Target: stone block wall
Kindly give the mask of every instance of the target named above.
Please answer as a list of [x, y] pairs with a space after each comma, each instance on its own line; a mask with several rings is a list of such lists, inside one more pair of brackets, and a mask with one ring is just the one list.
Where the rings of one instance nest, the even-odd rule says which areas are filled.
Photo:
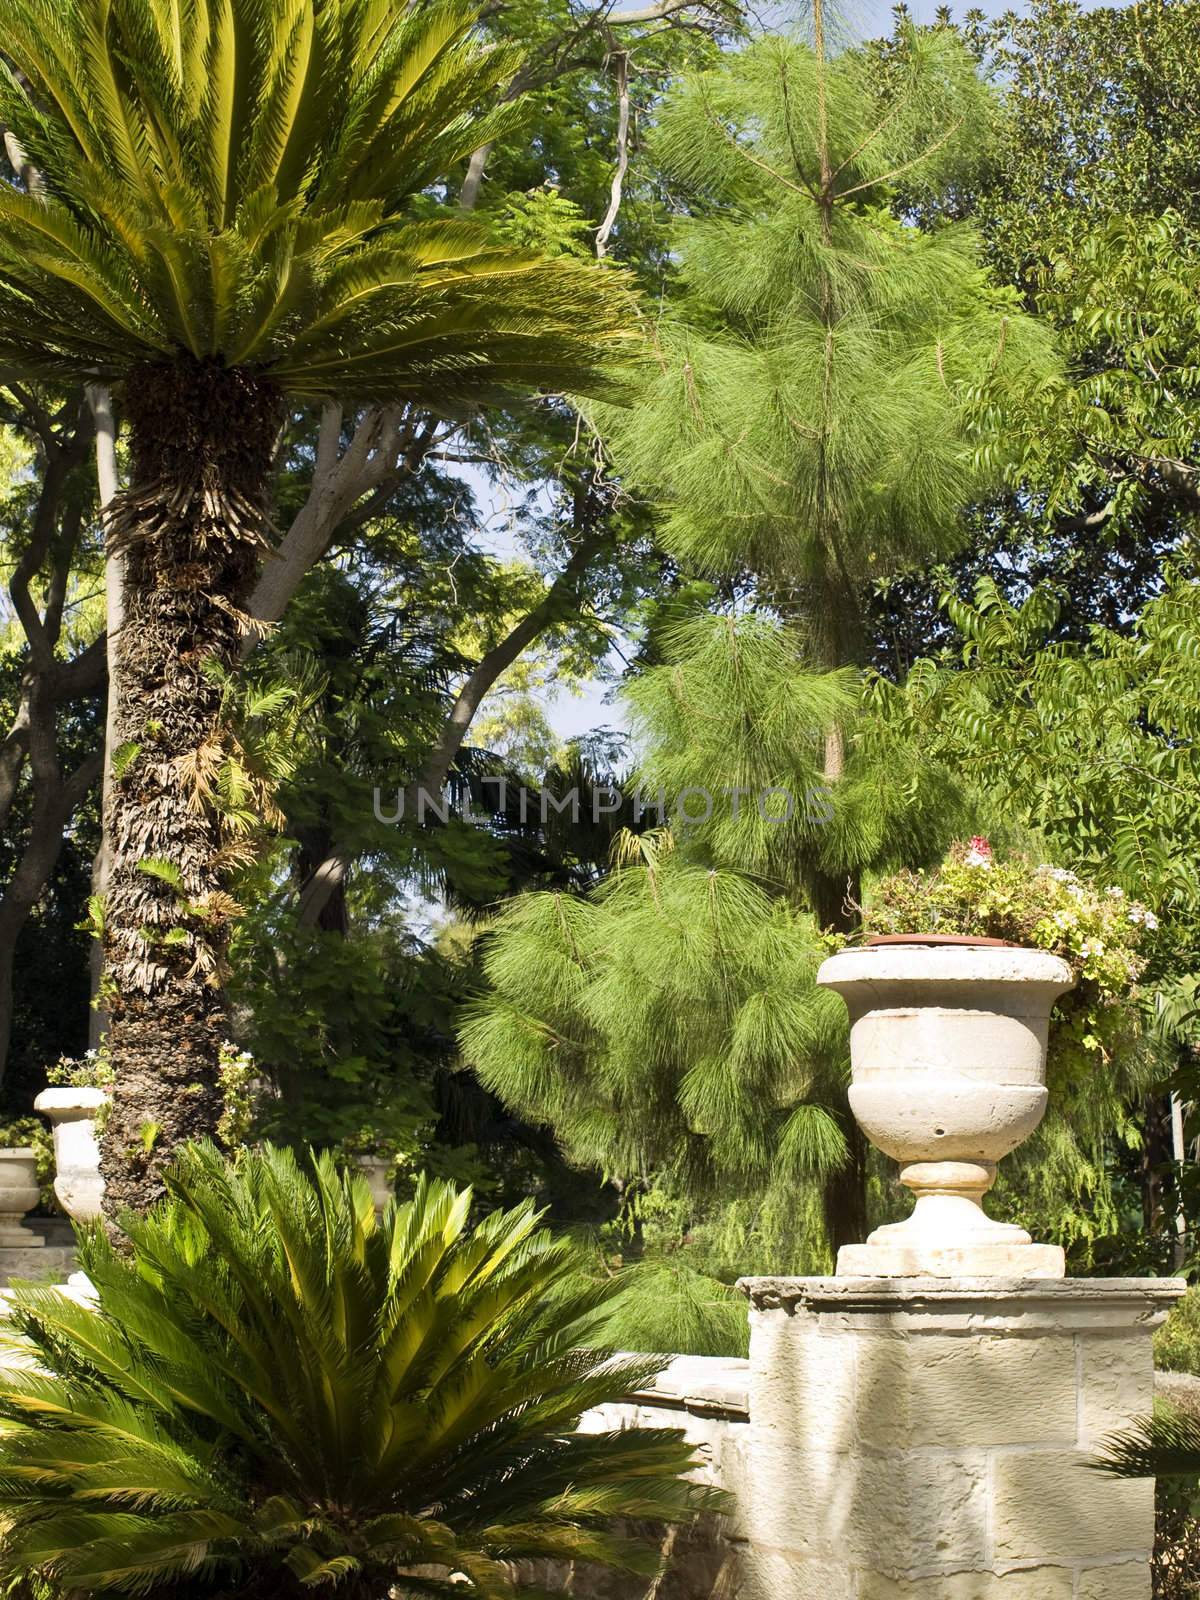
[[673, 1536], [674, 1564], [658, 1583], [577, 1576], [559, 1585], [589, 1600], [981, 1600], [1150, 1600], [1154, 1485], [1108, 1478], [1093, 1467], [1104, 1437], [1151, 1410], [1154, 1388], [1150, 1333], [1183, 1285], [1163, 1280], [748, 1279], [752, 1334], [749, 1363], [677, 1357], [646, 1393], [588, 1415], [585, 1427], [682, 1426], [701, 1449], [704, 1477], [731, 1492], [730, 1514]]
[[702, 1460], [697, 1475], [701, 1481], [725, 1488], [731, 1495], [732, 1517], [704, 1517], [691, 1527], [669, 1530], [663, 1549], [664, 1571], [651, 1582], [625, 1574], [586, 1569], [557, 1569], [537, 1575], [548, 1587], [582, 1600], [735, 1600], [741, 1581], [740, 1541], [736, 1538], [736, 1518], [746, 1480], [749, 1425], [749, 1361], [735, 1359], [679, 1356], [659, 1373], [651, 1386], [625, 1403], [595, 1408], [582, 1418], [581, 1429], [596, 1432], [631, 1427], [684, 1429]]
[[1150, 1330], [1180, 1289], [1173, 1282], [832, 1279], [748, 1281], [752, 1304], [751, 1407], [744, 1529], [743, 1600], [902, 1600], [1151, 1600], [1149, 1560], [1154, 1538], [1153, 1484], [1112, 1479], [1094, 1470], [1104, 1437], [1152, 1409], [1153, 1377]]
[[27, 1280], [40, 1283], [62, 1283], [76, 1268], [76, 1254], [73, 1228], [68, 1218], [28, 1218], [17, 1231], [28, 1235], [28, 1243], [0, 1246], [0, 1289], [13, 1282]]

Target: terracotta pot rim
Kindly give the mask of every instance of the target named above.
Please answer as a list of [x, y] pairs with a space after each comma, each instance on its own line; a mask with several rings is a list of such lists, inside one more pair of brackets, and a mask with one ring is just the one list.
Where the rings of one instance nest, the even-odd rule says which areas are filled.
[[866, 939], [858, 948], [867, 949], [871, 948], [901, 946], [1001, 948], [1010, 949], [1023, 949], [1030, 948], [1013, 942], [991, 937], [950, 934], [921, 933], [876, 936]]

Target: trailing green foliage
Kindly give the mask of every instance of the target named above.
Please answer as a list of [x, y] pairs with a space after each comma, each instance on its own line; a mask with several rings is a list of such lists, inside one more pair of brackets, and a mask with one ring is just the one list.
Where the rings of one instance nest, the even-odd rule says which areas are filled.
[[671, 1431], [575, 1432], [581, 1413], [645, 1383], [658, 1363], [578, 1348], [612, 1299], [612, 1286], [582, 1284], [578, 1250], [541, 1229], [531, 1204], [468, 1225], [471, 1192], [422, 1181], [412, 1201], [377, 1219], [364, 1181], [337, 1173], [329, 1156], [305, 1165], [272, 1147], [228, 1163], [210, 1146], [186, 1148], [169, 1176], [170, 1198], [146, 1216], [126, 1219], [130, 1254], [117, 1254], [99, 1233], [81, 1242], [81, 1260], [99, 1296], [94, 1310], [54, 1290], [15, 1290], [13, 1343], [37, 1362], [37, 1371], [5, 1371], [0, 1390], [0, 1503], [5, 1517], [0, 1574], [45, 1576], [75, 1593], [151, 1594], [186, 1580], [188, 1595], [292, 1596], [327, 1589], [372, 1600], [396, 1582], [408, 1593], [508, 1596], [524, 1592], [508, 1563], [531, 1557], [601, 1562], [653, 1574], [657, 1550], [609, 1531], [613, 1518], [678, 1521], [715, 1498], [683, 1480], [693, 1452]]
[[864, 934], [880, 935], [929, 933], [995, 938], [1057, 954], [1070, 966], [1076, 986], [1057, 1001], [1050, 1031], [1048, 1071], [1064, 1112], [1071, 1116], [1075, 1100], [1095, 1097], [1097, 1073], [1112, 1075], [1135, 1045], [1142, 1028], [1137, 983], [1146, 965], [1140, 949], [1157, 924], [1154, 914], [1113, 885], [1103, 892], [1067, 870], [1019, 856], [999, 859], [985, 838], [955, 845], [944, 863], [932, 874], [902, 872], [876, 883], [863, 916]]

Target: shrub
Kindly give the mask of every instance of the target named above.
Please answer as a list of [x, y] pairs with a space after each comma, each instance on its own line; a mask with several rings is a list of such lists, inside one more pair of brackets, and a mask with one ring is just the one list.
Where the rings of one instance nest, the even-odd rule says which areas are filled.
[[671, 1431], [575, 1432], [580, 1413], [646, 1383], [661, 1359], [610, 1359], [609, 1351], [580, 1348], [614, 1291], [581, 1280], [579, 1248], [540, 1229], [531, 1204], [468, 1225], [471, 1192], [423, 1179], [414, 1198], [377, 1221], [366, 1184], [322, 1154], [303, 1166], [292, 1153], [268, 1147], [227, 1160], [208, 1144], [184, 1149], [168, 1178], [169, 1199], [143, 1217], [128, 1217], [121, 1251], [98, 1230], [81, 1240], [81, 1260], [99, 1295], [94, 1311], [49, 1288], [15, 1290], [13, 1318], [21, 1344], [43, 1370], [0, 1374], [1, 1578], [41, 1577], [73, 1592], [284, 1599], [334, 1588], [349, 1600], [383, 1600], [395, 1583], [406, 1592], [504, 1597], [523, 1592], [509, 1564], [529, 1557], [589, 1561], [653, 1573], [659, 1557], [651, 1545], [609, 1531], [614, 1518], [662, 1524], [682, 1520], [715, 1499], [683, 1478], [694, 1462], [682, 1435]]
[[1165, 1321], [1154, 1333], [1154, 1361], [1157, 1369], [1200, 1375], [1200, 1288], [1194, 1285], [1175, 1303]]

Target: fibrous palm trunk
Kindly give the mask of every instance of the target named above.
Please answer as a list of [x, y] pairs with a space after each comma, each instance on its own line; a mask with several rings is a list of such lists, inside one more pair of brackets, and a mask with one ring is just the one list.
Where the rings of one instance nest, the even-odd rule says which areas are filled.
[[187, 359], [143, 368], [128, 384], [124, 403], [132, 440], [130, 485], [110, 520], [111, 536], [125, 556], [125, 619], [116, 650], [114, 779], [107, 823], [112, 866], [104, 907], [105, 1000], [110, 1016], [108, 1039], [116, 1080], [102, 1148], [106, 1214], [115, 1221], [126, 1207], [142, 1210], [162, 1193], [161, 1172], [179, 1142], [214, 1132], [221, 1110], [217, 1062], [226, 1024], [221, 985], [233, 903], [227, 892], [228, 859], [216, 789], [226, 746], [220, 667], [232, 668], [239, 654], [243, 609], [263, 550], [267, 484], [282, 409], [277, 390], [250, 372]]

